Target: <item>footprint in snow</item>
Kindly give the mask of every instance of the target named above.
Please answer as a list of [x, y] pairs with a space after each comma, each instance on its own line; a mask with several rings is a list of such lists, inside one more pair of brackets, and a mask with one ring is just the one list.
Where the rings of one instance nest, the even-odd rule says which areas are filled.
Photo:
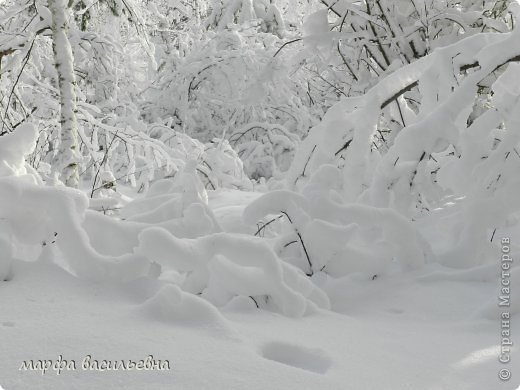
[[321, 374], [325, 374], [332, 364], [332, 361], [323, 350], [315, 348], [308, 348], [281, 342], [272, 342], [265, 345], [261, 350], [261, 354], [264, 358], [281, 363], [286, 365]]

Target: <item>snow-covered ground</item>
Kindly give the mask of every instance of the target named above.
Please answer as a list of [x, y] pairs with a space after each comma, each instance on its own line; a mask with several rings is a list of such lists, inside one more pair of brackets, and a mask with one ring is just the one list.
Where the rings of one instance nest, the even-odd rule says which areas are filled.
[[[493, 310], [497, 305], [499, 281], [491, 275], [497, 273], [490, 266], [468, 271], [455, 271], [433, 264], [416, 271], [379, 276], [372, 280], [353, 274], [343, 278], [326, 280], [323, 274], [314, 277], [330, 298], [332, 311], [314, 308], [301, 318], [292, 318], [267, 310], [259, 310], [250, 297], [236, 297], [219, 310], [202, 298], [181, 292], [166, 281], [143, 278], [123, 283], [97, 283], [78, 279], [50, 262], [48, 254], [35, 263], [15, 262], [12, 280], [0, 283], [0, 385], [7, 390], [24, 389], [180, 389], [184, 390], [347, 389], [422, 389], [462, 389], [475, 390], [516, 389], [520, 383], [520, 352], [514, 348], [508, 368], [513, 373], [509, 383], [500, 383], [497, 372], [504, 366], [499, 362], [500, 318]], [[228, 230], [240, 230], [242, 208], [258, 195], [247, 193], [241, 197], [238, 191], [223, 191], [210, 195], [210, 204], [221, 224]], [[82, 363], [87, 354], [98, 360], [141, 360], [152, 354], [155, 359], [169, 360], [171, 370], [139, 371], [104, 371], [83, 369]], [[52, 367], [46, 372], [20, 369], [24, 361], [57, 360], [60, 354], [64, 360], [75, 360], [76, 370], [57, 372]], [[512, 340], [520, 333], [520, 318], [517, 314], [511, 320]]]
[[0, 0], [0, 390], [28, 389], [333, 390], [520, 390], [520, 123], [520, 0], [502, 1], [197, 0], [131, 1]]

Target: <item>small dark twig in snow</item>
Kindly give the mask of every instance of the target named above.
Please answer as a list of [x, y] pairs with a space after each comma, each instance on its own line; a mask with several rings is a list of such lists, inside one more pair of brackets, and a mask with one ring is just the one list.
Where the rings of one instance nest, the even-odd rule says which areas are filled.
[[249, 296], [249, 298], [251, 298], [255, 304], [258, 309], [259, 307], [259, 306], [257, 302], [253, 296]]
[[261, 232], [263, 230], [269, 225], [279, 219], [283, 217], [283, 215], [277, 216], [279, 217], [274, 218], [268, 222], [267, 222], [258, 228], [258, 229], [254, 235], [254, 236], [258, 236]]
[[493, 231], [490, 241], [491, 242], [493, 242], [493, 239], [497, 229], [495, 228]]
[[302, 248], [304, 252], [308, 263], [310, 268], [310, 274], [307, 274], [307, 276], [312, 276], [314, 272], [313, 271], [313, 266], [309, 255], [301, 234], [298, 229], [294, 224], [288, 214], [284, 211], [282, 211], [282, 214], [284, 214], [292, 225], [297, 235], [302, 246]]

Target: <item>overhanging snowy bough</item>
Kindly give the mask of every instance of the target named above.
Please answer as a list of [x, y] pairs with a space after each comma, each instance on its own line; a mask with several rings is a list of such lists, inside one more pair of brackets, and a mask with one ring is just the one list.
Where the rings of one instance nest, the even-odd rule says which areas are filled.
[[[330, 308], [328, 297], [295, 267], [282, 261], [265, 242], [258, 238], [223, 232], [208, 205], [207, 193], [196, 172], [196, 160], [189, 161], [175, 178], [156, 182], [142, 199], [131, 204], [121, 212], [128, 220], [117, 220], [88, 210], [89, 200], [83, 192], [65, 187], [44, 186], [38, 175], [24, 160], [23, 156], [32, 152], [38, 134], [32, 125], [22, 125], [15, 133], [0, 138], [1, 165], [0, 172], [0, 281], [11, 279], [17, 262], [31, 260], [57, 264], [80, 279], [109, 283], [120, 283], [148, 277], [156, 286], [173, 284], [188, 293], [198, 295], [217, 306], [224, 306], [236, 297], [254, 301], [257, 306], [276, 310], [288, 315], [298, 317], [317, 308]], [[178, 275], [176, 280], [168, 278], [173, 274]], [[171, 305], [177, 305], [173, 295]]]
[[[341, 170], [344, 184], [341, 195], [346, 201], [395, 210], [408, 219], [413, 220], [429, 214], [434, 209], [442, 205], [444, 197], [450, 195], [464, 200], [458, 224], [451, 226], [454, 235], [460, 238], [455, 248], [438, 254], [443, 261], [461, 267], [481, 263], [489, 252], [491, 232], [507, 223], [508, 216], [518, 210], [518, 202], [513, 198], [518, 192], [518, 179], [514, 172], [520, 168], [519, 141], [519, 111], [520, 85], [517, 75], [520, 69], [520, 33], [516, 30], [506, 34], [478, 34], [447, 47], [437, 49], [432, 54], [402, 68], [383, 79], [363, 96], [343, 100], [330, 109], [321, 124], [313, 129], [299, 150], [288, 175], [289, 188], [301, 188], [323, 164], [333, 164]], [[382, 135], [381, 130], [395, 117], [403, 125]]]
[[16, 132], [3, 136], [0, 140], [0, 153], [2, 157], [0, 173], [0, 245], [2, 252], [0, 256], [0, 279], [11, 278], [11, 266], [17, 250], [24, 247], [26, 254], [33, 252], [35, 257], [43, 261], [44, 249], [54, 243], [61, 253], [64, 268], [80, 278], [98, 281], [122, 281], [131, 280], [148, 275], [151, 263], [143, 257], [130, 253], [119, 256], [109, 256], [101, 254], [92, 247], [88, 236], [82, 225], [88, 206], [88, 198], [80, 191], [65, 187], [44, 186], [36, 173], [24, 160], [24, 156], [33, 151], [36, 142], [37, 134], [33, 125], [23, 124]]
[[[392, 209], [359, 204], [345, 203], [340, 194], [342, 183], [340, 170], [331, 165], [322, 165], [300, 193], [284, 190], [269, 192], [250, 204], [244, 211], [244, 220], [250, 224], [278, 215], [283, 216], [288, 223], [285, 229], [282, 228], [274, 243], [275, 250], [280, 257], [300, 268], [310, 277], [320, 271], [334, 277], [340, 277], [356, 272], [374, 277], [383, 272], [393, 265], [403, 270], [420, 268], [425, 263], [425, 255], [429, 254], [428, 248], [407, 219]], [[259, 228], [258, 233], [265, 229], [269, 221]]]

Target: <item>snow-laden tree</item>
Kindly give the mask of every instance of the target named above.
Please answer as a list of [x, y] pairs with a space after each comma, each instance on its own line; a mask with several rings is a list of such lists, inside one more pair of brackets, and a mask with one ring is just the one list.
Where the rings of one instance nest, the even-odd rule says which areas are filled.
[[[215, 138], [226, 138], [244, 160], [247, 173], [254, 178], [264, 177], [268, 178], [287, 169], [298, 141], [315, 122], [315, 115], [308, 109], [309, 105], [303, 80], [289, 77], [289, 70], [282, 58], [273, 56], [284, 42], [271, 32], [264, 32], [257, 17], [233, 19], [233, 23], [217, 24], [211, 22], [215, 16], [215, 11], [206, 21], [208, 30], [195, 26], [179, 33], [175, 40], [175, 50], [164, 49], [163, 53], [170, 53], [162, 58], [158, 76], [146, 90], [143, 107], [148, 122], [160, 121], [178, 131], [182, 131], [202, 141], [209, 141]], [[238, 2], [224, 2], [224, 10], [232, 6], [242, 15]]]
[[333, 67], [330, 82], [347, 84], [339, 86], [348, 94], [362, 92], [375, 83], [376, 76], [383, 76], [403, 65], [408, 64], [430, 53], [436, 48], [451, 44], [463, 37], [483, 32], [507, 32], [512, 26], [512, 17], [508, 10], [509, 1], [451, 1], [367, 0], [358, 2], [324, 0], [320, 1], [328, 8], [309, 16], [304, 27], [305, 41], [311, 49], [318, 48], [314, 52], [318, 67], [329, 64]]
[[212, 0], [210, 5], [211, 11], [206, 23], [207, 28], [213, 27], [221, 30], [225, 29], [234, 24], [241, 25], [249, 23], [255, 24], [259, 30], [259, 32], [272, 33], [279, 37], [283, 37], [285, 33], [285, 25], [283, 17], [275, 2], [271, 0]]
[[[357, 2], [323, 0], [322, 4], [327, 7], [308, 15], [304, 21], [300, 40], [290, 39], [284, 49], [299, 64], [298, 73], [308, 81], [308, 95], [313, 102], [321, 103], [326, 109], [342, 98], [363, 94], [380, 80], [401, 67], [417, 60], [438, 48], [451, 44], [465, 37], [483, 32], [507, 32], [512, 28], [513, 20], [508, 8], [509, 1], [459, 2], [433, 1], [421, 2], [405, 0], [400, 1], [370, 0]], [[406, 109], [400, 99], [396, 99], [389, 104], [379, 125], [379, 131], [376, 145], [385, 149], [402, 127], [406, 125]], [[419, 101], [415, 89], [402, 96], [414, 110]]]
[[[28, 118], [35, 108], [29, 107], [20, 94], [24, 91], [19, 87], [27, 68], [31, 66], [30, 60], [35, 52], [41, 58], [40, 63], [50, 64], [52, 52], [48, 39], [46, 47], [42, 51], [39, 44], [43, 41], [42, 36], [50, 37], [51, 31], [51, 16], [47, 8], [42, 8], [41, 3], [8, 1], [1, 4], [2, 10], [0, 17], [0, 81], [2, 85], [1, 106], [2, 110], [1, 117], [1, 135], [11, 132]], [[45, 17], [39, 16], [38, 9], [45, 13]], [[45, 75], [41, 65], [39, 71]]]
[[[320, 173], [324, 164], [331, 164], [341, 169], [343, 185], [341, 199], [348, 203], [365, 205], [383, 210], [394, 210], [411, 221], [419, 229], [423, 221], [435, 219], [437, 207], [444, 206], [448, 198], [457, 200], [458, 207], [444, 228], [447, 233], [443, 236], [447, 242], [434, 250], [434, 256], [449, 266], [468, 267], [486, 262], [494, 248], [493, 231], [516, 223], [512, 216], [520, 209], [516, 199], [519, 192], [518, 182], [515, 173], [520, 167], [518, 128], [516, 124], [520, 94], [516, 77], [520, 55], [518, 30], [508, 33], [489, 32], [472, 35], [453, 44], [440, 48], [383, 78], [363, 95], [344, 99], [327, 112], [322, 123], [311, 130], [298, 152], [287, 177], [289, 188], [305, 188], [305, 183], [311, 183]], [[400, 101], [406, 123], [386, 149], [377, 146], [378, 126], [385, 113], [385, 109], [396, 100]], [[416, 103], [403, 99], [403, 95], [416, 88]]]
[[[175, 174], [187, 159], [198, 158], [204, 154], [197, 145], [160, 123], [148, 123], [142, 120], [137, 95], [146, 83], [149, 69], [154, 69], [153, 37], [148, 35], [147, 13], [138, 2], [119, 2], [103, 1], [90, 5], [80, 1], [73, 2], [70, 7], [58, 4], [57, 10], [65, 13], [66, 19], [55, 18], [69, 23], [66, 27], [59, 23], [53, 36], [52, 14], [45, 1], [21, 3], [2, 3], [2, 29], [0, 33], [1, 61], [0, 82], [7, 92], [1, 96], [2, 118], [2, 133], [13, 132], [22, 123], [29, 120], [38, 124], [39, 136], [36, 148], [29, 160], [50, 183], [55, 180], [53, 172], [60, 173], [62, 168], [71, 169], [60, 178], [69, 185], [77, 186], [77, 176], [91, 188], [90, 196], [114, 194], [116, 181], [128, 182], [142, 191], [153, 179]], [[220, 182], [215, 177], [223, 173], [216, 169], [211, 174], [216, 187]], [[56, 56], [53, 55], [52, 42], [57, 42]]]
[[[92, 147], [86, 148], [84, 103], [95, 104], [101, 103], [99, 98], [89, 99], [89, 87], [92, 79], [97, 79], [96, 87], [102, 83], [113, 82], [106, 74], [113, 75], [108, 53], [111, 47], [101, 33], [81, 32], [74, 24], [69, 25], [71, 11], [68, 4], [58, 4], [50, 3], [48, 9], [46, 2], [28, 2], [22, 6], [16, 4], [6, 5], [4, 30], [0, 33], [5, 58], [2, 69], [3, 81], [11, 92], [1, 100], [5, 119], [3, 125], [6, 131], [11, 131], [31, 116], [40, 121], [40, 141], [35, 155], [31, 159], [34, 166], [43, 168], [49, 162], [58, 173], [62, 165], [71, 175], [65, 172], [62, 178], [68, 185], [77, 185], [78, 166], [82, 159], [79, 153], [88, 154], [97, 150]], [[103, 64], [94, 69], [96, 74], [84, 65], [93, 59]], [[79, 92], [77, 106], [75, 92]], [[12, 36], [17, 36], [16, 41], [8, 38]], [[77, 9], [75, 4], [71, 4], [72, 9]]]
[[[60, 129], [61, 139], [59, 151], [62, 168], [61, 173], [62, 179], [67, 186], [73, 187], [77, 187], [79, 183], [79, 176], [78, 167], [80, 157], [78, 147], [78, 126], [76, 116], [76, 100], [74, 66], [71, 46], [67, 35], [68, 25], [68, 8], [66, 0], [49, 0], [49, 9], [52, 20], [52, 37], [54, 58], [58, 81], [58, 85], [60, 100]], [[40, 15], [47, 11], [39, 12]]]
[[[71, 47], [68, 38], [68, 7], [66, 3], [59, 1], [51, 1], [48, 8], [46, 3], [38, 1], [36, 2], [6, 3], [6, 11], [2, 16], [4, 29], [0, 32], [1, 36], [1, 52], [0, 61], [6, 56], [5, 66], [0, 70], [0, 74], [7, 74], [11, 77], [8, 96], [2, 98], [3, 117], [2, 128], [3, 133], [12, 131], [38, 109], [36, 100], [26, 101], [23, 85], [26, 81], [25, 74], [30, 72], [31, 65], [30, 60], [34, 52], [43, 51], [49, 47], [48, 42], [43, 43], [45, 36], [50, 36], [54, 55], [50, 58], [48, 54], [43, 54], [35, 68], [46, 73], [48, 67], [54, 66], [57, 74], [57, 95], [60, 107], [58, 132], [60, 136], [59, 148], [60, 158], [56, 169], [62, 173], [63, 180], [66, 184], [74, 187], [78, 185], [78, 166], [80, 158], [77, 141], [76, 99], [75, 94], [75, 80]], [[31, 87], [39, 83], [38, 75], [30, 81]], [[29, 103], [34, 107], [28, 108]]]

